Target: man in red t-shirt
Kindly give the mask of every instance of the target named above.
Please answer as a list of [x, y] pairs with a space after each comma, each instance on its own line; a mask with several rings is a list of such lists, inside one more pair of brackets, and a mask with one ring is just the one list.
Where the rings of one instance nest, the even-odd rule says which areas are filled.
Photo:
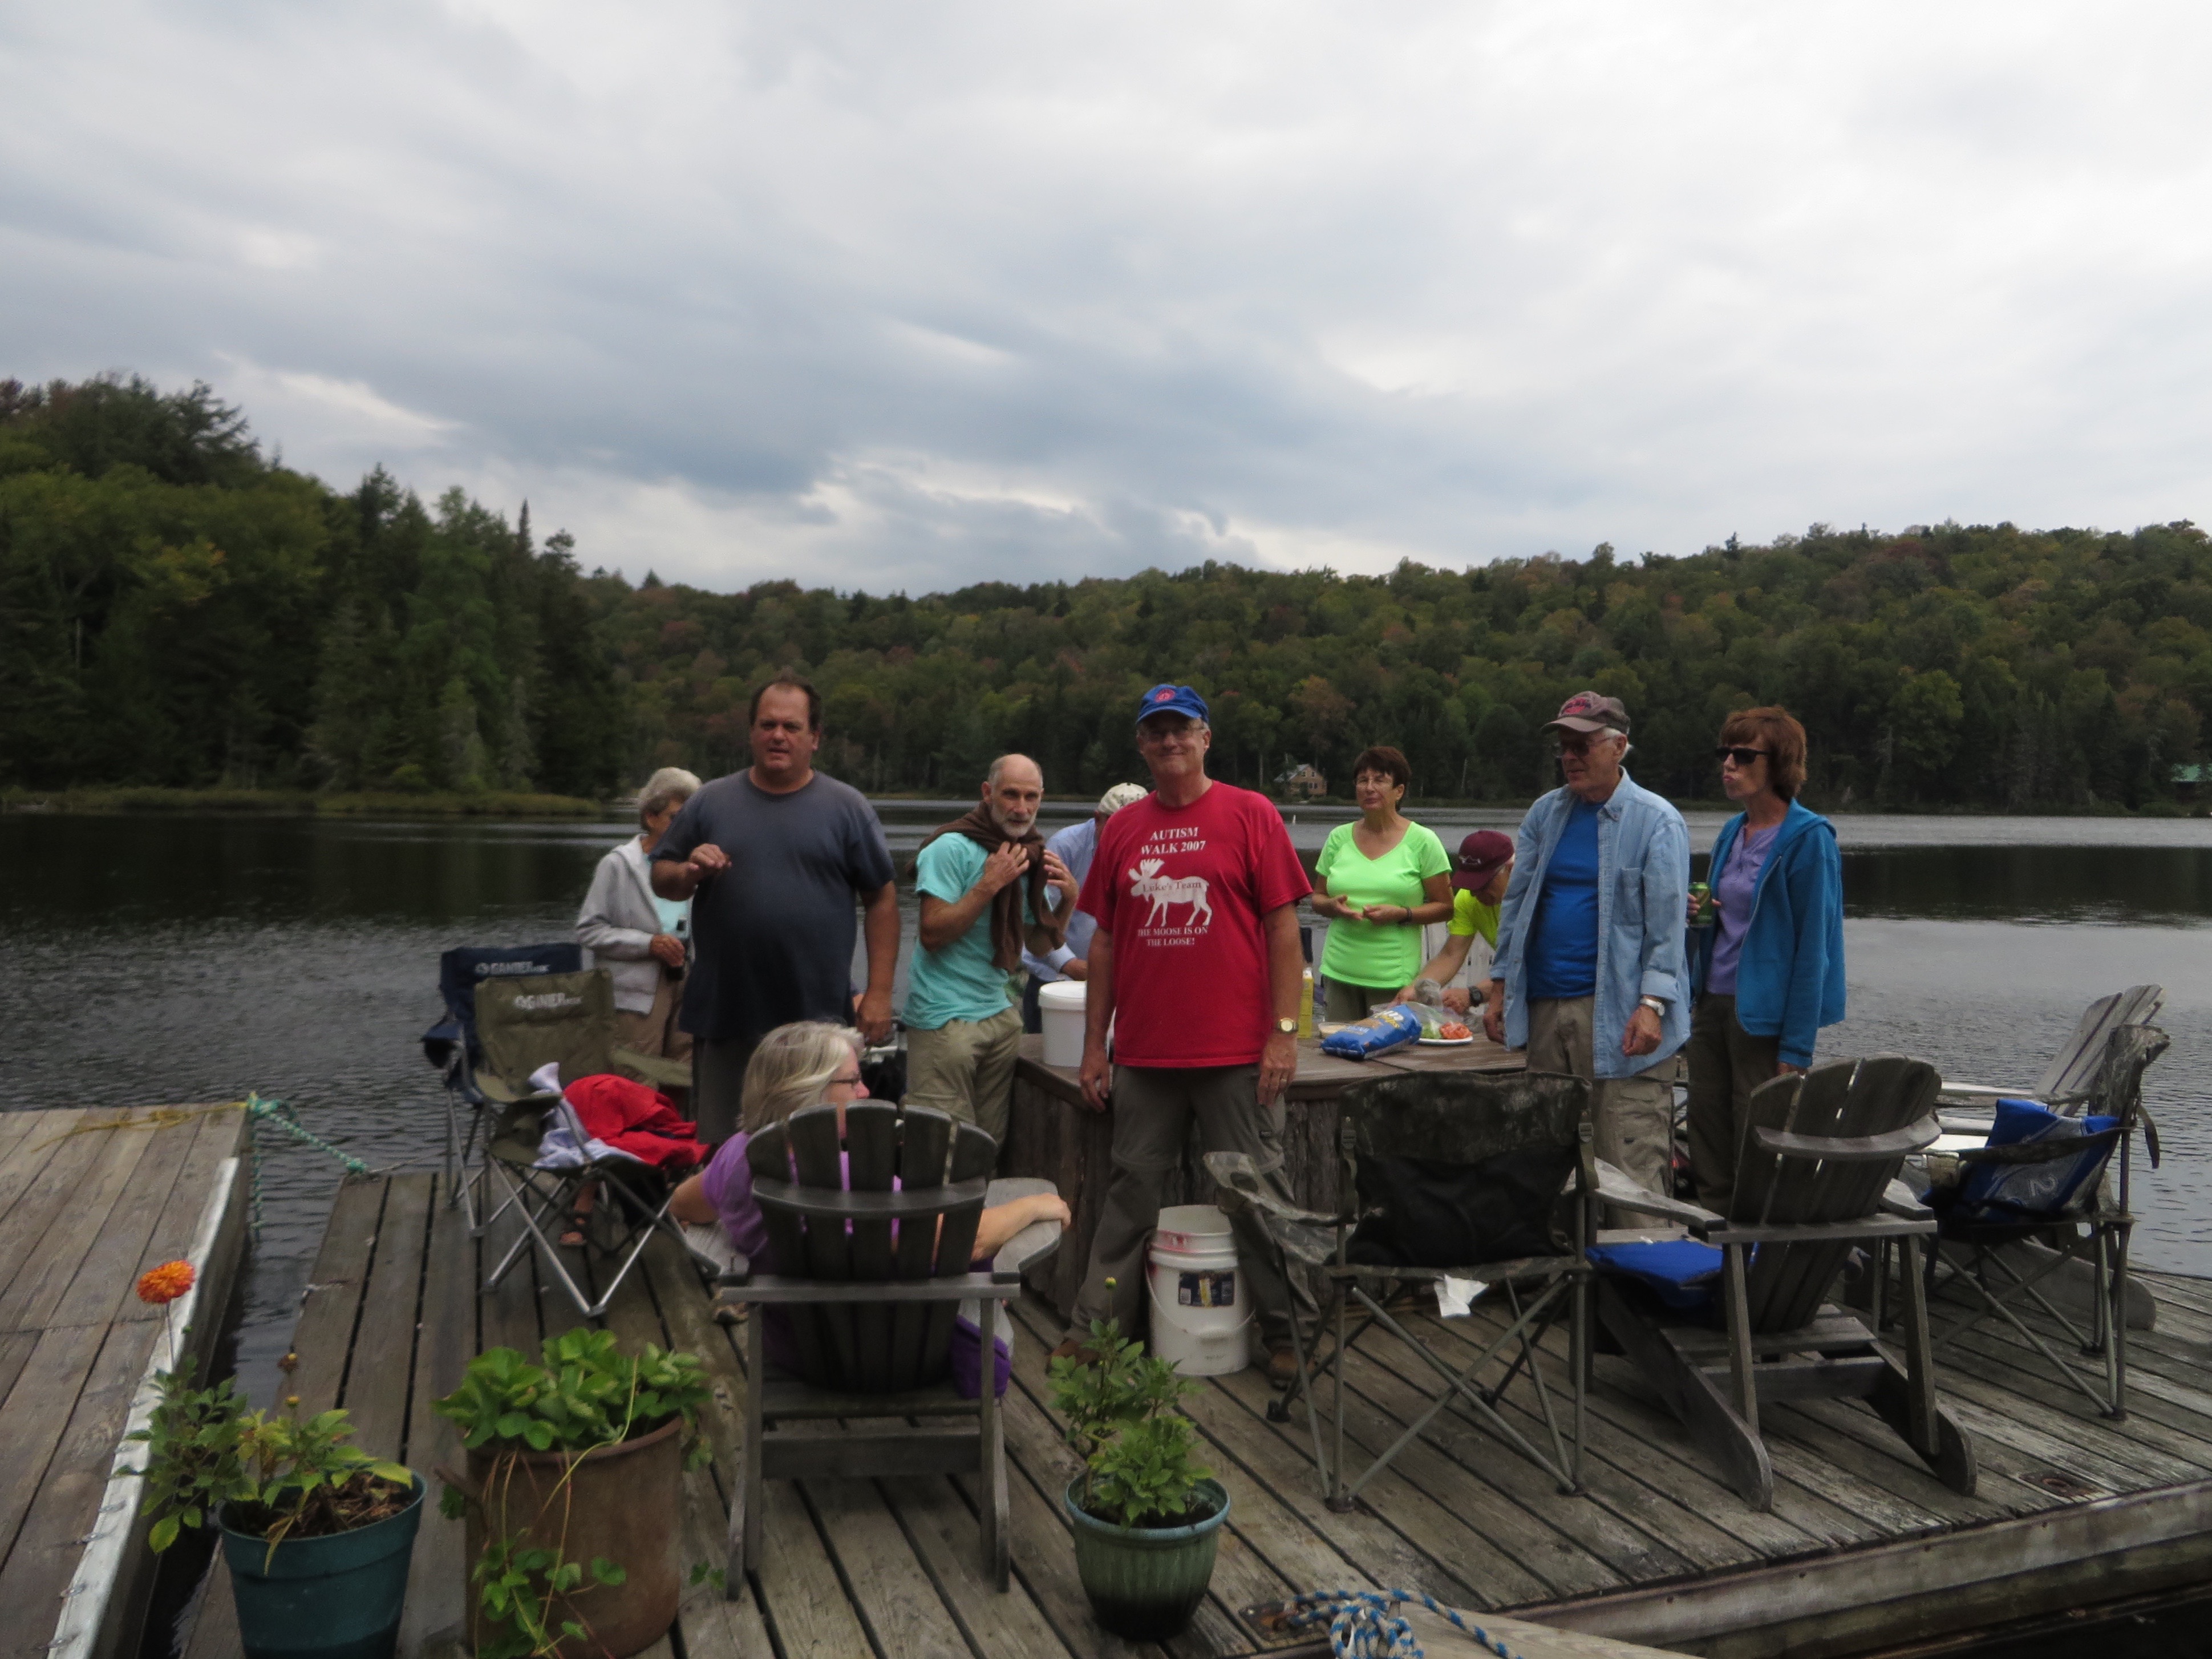
[[[1091, 945], [1081, 1092], [1091, 1109], [1114, 1111], [1110, 1179], [1071, 1333], [1054, 1355], [1076, 1353], [1094, 1320], [1112, 1316], [1133, 1334], [1144, 1310], [1145, 1251], [1195, 1115], [1204, 1150], [1248, 1152], [1261, 1171], [1279, 1171], [1283, 1158], [1276, 1105], [1296, 1070], [1297, 1011], [1304, 968], [1295, 906], [1311, 890], [1275, 805], [1262, 796], [1206, 778], [1207, 706], [1190, 688], [1164, 684], [1147, 692], [1139, 711], [1136, 740], [1153, 779], [1154, 792], [1106, 820], [1079, 903], [1098, 924]], [[1231, 1214], [1274, 1380], [1293, 1377], [1291, 1294], [1256, 1218], [1239, 1206]]]

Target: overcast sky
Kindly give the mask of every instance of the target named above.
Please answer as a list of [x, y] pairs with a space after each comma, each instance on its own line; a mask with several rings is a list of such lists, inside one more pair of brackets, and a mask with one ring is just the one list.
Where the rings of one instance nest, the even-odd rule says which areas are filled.
[[216, 386], [289, 460], [344, 487], [380, 460], [427, 495], [453, 483], [578, 536], [583, 562], [731, 589], [768, 576], [917, 592], [977, 579], [1112, 574], [1211, 558], [1351, 570], [1616, 546], [1678, 553], [1808, 526], [1996, 520], [2118, 528], [2212, 513], [2211, 11], [2179, 4], [1389, 3], [790, 4], [75, 0], [0, 9], [0, 372], [37, 380], [118, 368]]

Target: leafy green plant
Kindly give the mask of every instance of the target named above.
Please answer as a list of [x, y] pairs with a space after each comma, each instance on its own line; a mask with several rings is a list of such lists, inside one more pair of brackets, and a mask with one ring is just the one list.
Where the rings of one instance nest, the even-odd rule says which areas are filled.
[[580, 1328], [544, 1340], [542, 1365], [532, 1364], [513, 1348], [488, 1349], [469, 1364], [459, 1389], [434, 1404], [434, 1411], [458, 1425], [469, 1450], [497, 1444], [510, 1449], [582, 1451], [649, 1433], [676, 1416], [695, 1431], [697, 1410], [711, 1395], [696, 1357], [645, 1345], [636, 1355], [623, 1354], [614, 1333]]
[[443, 1470], [442, 1512], [458, 1518], [473, 1504], [486, 1515], [486, 1540], [471, 1574], [483, 1620], [476, 1659], [544, 1659], [565, 1638], [582, 1641], [589, 1633], [580, 1599], [594, 1589], [626, 1583], [627, 1570], [605, 1556], [581, 1562], [568, 1559], [565, 1502], [544, 1504], [539, 1517], [554, 1517], [551, 1537], [526, 1526], [498, 1534], [490, 1525], [493, 1509], [503, 1510], [520, 1458], [529, 1453], [573, 1453], [555, 1486], [565, 1495], [578, 1456], [653, 1432], [679, 1419], [690, 1442], [686, 1467], [697, 1468], [712, 1455], [697, 1433], [697, 1413], [712, 1393], [696, 1357], [647, 1345], [627, 1355], [612, 1332], [580, 1328], [544, 1340], [538, 1364], [512, 1348], [490, 1348], [470, 1362], [459, 1387], [432, 1407], [459, 1428], [466, 1449], [489, 1453], [492, 1463], [482, 1490]]
[[1198, 1385], [1182, 1377], [1170, 1362], [1145, 1353], [1143, 1344], [1122, 1337], [1116, 1320], [1093, 1322], [1089, 1340], [1078, 1355], [1054, 1360], [1049, 1367], [1054, 1405], [1066, 1421], [1066, 1438], [1085, 1465], [1080, 1502], [1087, 1513], [1122, 1526], [1176, 1526], [1204, 1518], [1191, 1511], [1200, 1500], [1198, 1486], [1212, 1472], [1195, 1461], [1196, 1430], [1178, 1408], [1180, 1401]]
[[371, 1523], [401, 1510], [412, 1496], [413, 1475], [407, 1468], [346, 1443], [353, 1430], [343, 1408], [300, 1419], [298, 1395], [288, 1396], [283, 1415], [250, 1410], [228, 1378], [206, 1389], [191, 1387], [194, 1361], [187, 1355], [173, 1371], [156, 1373], [160, 1398], [148, 1426], [125, 1437], [149, 1448], [142, 1513], [155, 1517], [149, 1541], [157, 1553], [169, 1548], [185, 1527], [198, 1528], [222, 1510], [235, 1529], [264, 1537], [273, 1551], [286, 1537], [325, 1536]]

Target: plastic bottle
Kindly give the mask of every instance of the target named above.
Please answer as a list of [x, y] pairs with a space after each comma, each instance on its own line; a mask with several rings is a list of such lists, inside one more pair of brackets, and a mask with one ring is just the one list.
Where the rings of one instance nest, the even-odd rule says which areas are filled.
[[1314, 1005], [1316, 987], [1312, 969], [1309, 967], [1303, 969], [1298, 1012], [1297, 1038], [1310, 1039], [1315, 1034]]

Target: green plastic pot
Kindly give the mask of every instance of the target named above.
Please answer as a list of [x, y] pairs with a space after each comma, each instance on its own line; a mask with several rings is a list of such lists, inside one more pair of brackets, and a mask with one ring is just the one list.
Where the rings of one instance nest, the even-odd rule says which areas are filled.
[[1097, 1618], [1107, 1631], [1133, 1640], [1158, 1641], [1174, 1636], [1186, 1626], [1206, 1592], [1216, 1557], [1218, 1533], [1230, 1510], [1229, 1495], [1218, 1482], [1210, 1479], [1197, 1483], [1196, 1496], [1214, 1504], [1212, 1514], [1200, 1522], [1172, 1528], [1123, 1527], [1091, 1516], [1079, 1506], [1080, 1478], [1067, 1486], [1062, 1498], [1073, 1524], [1079, 1576]]
[[242, 1645], [247, 1659], [390, 1659], [395, 1650], [414, 1544], [421, 1518], [426, 1486], [417, 1474], [410, 1504], [399, 1513], [362, 1528], [330, 1536], [283, 1540], [271, 1552], [265, 1538], [234, 1529], [219, 1516], [224, 1554], [231, 1576]]

